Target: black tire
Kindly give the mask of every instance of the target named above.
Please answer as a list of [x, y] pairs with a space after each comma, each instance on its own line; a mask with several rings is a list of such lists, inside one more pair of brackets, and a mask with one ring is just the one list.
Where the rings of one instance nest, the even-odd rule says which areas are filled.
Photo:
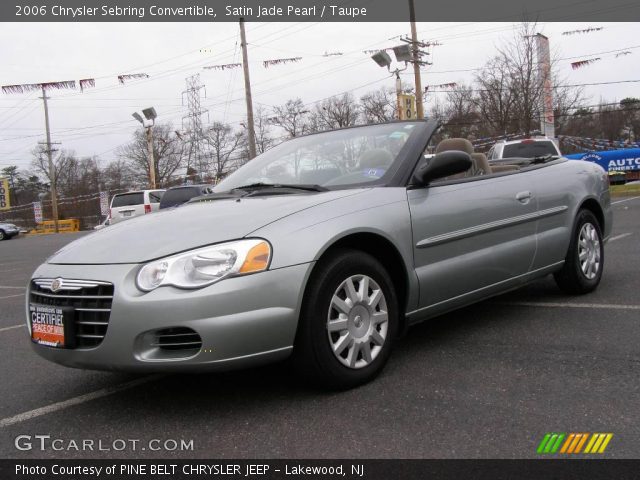
[[[585, 294], [591, 292], [596, 289], [601, 280], [604, 264], [604, 246], [601, 227], [595, 215], [590, 210], [582, 209], [577, 214], [572, 234], [569, 248], [562, 269], [554, 274], [555, 281], [560, 289], [565, 292], [571, 294]], [[580, 244], [580, 238], [583, 228], [589, 229], [589, 225], [593, 227], [593, 231], [597, 240], [597, 246], [593, 247], [594, 254], [599, 250], [599, 259], [597, 270], [593, 276], [584, 272], [580, 258], [581, 249]]]
[[7, 239], [3, 230], [0, 230], [0, 241]]
[[[293, 366], [304, 380], [332, 389], [348, 389], [366, 383], [378, 375], [388, 360], [398, 331], [399, 319], [398, 301], [390, 276], [381, 264], [371, 255], [357, 250], [341, 249], [320, 260], [313, 273], [306, 288], [292, 358]], [[347, 348], [346, 358], [339, 360], [332, 346], [333, 341], [338, 341], [346, 331], [329, 333], [328, 318], [339, 313], [332, 303], [336, 291], [351, 277], [364, 279], [365, 275], [370, 285], [378, 284], [374, 291], [370, 286], [366, 293], [382, 290], [383, 297], [378, 306], [363, 314], [361, 318], [353, 308], [347, 317], [351, 329], [359, 325], [370, 333], [372, 329], [387, 328], [382, 346], [374, 341], [352, 341]], [[374, 317], [384, 312], [380, 304], [386, 304], [387, 319], [385, 328], [376, 324]], [[349, 362], [351, 357], [358, 359], [358, 363], [366, 365], [351, 368], [341, 362]], [[368, 343], [369, 361], [365, 357], [364, 347], [353, 349], [354, 344]], [[362, 287], [363, 283], [357, 282], [358, 290]], [[366, 308], [364, 300], [359, 308]], [[355, 356], [349, 352], [358, 351]], [[366, 332], [362, 339], [368, 338]]]

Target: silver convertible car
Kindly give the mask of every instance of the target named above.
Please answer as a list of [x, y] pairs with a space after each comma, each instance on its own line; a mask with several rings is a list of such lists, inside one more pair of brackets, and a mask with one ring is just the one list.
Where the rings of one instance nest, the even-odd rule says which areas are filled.
[[291, 139], [255, 158], [222, 181], [211, 194], [194, 198], [185, 206], [124, 222], [88, 235], [65, 246], [36, 270], [28, 286], [26, 312], [30, 338], [36, 353], [56, 363], [78, 368], [139, 371], [206, 371], [238, 368], [286, 359], [307, 377], [332, 388], [349, 388], [372, 379], [385, 365], [397, 337], [413, 324], [518, 287], [530, 281], [552, 273], [562, 290], [580, 295], [596, 288], [603, 273], [603, 246], [612, 229], [608, 178], [598, 165], [550, 156], [503, 159], [493, 166], [464, 139], [447, 139], [428, 149], [437, 125], [429, 121], [409, 121], [348, 128]]

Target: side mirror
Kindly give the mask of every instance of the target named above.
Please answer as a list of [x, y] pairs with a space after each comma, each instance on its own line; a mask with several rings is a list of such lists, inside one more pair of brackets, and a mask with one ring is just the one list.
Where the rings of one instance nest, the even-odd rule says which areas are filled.
[[462, 151], [453, 150], [441, 152], [437, 154], [428, 161], [423, 163], [414, 174], [414, 180], [421, 185], [428, 185], [431, 181], [466, 171], [472, 167], [472, 161], [470, 155]]

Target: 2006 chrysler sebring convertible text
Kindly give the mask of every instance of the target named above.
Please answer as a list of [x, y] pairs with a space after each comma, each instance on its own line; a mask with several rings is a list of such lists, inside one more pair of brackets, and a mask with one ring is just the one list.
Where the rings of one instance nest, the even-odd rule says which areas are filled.
[[345, 389], [373, 378], [387, 361], [395, 339], [408, 325], [486, 298], [552, 273], [563, 291], [585, 294], [598, 286], [603, 270], [603, 243], [612, 230], [607, 175], [598, 165], [550, 156], [511, 159], [493, 167], [463, 139], [448, 139], [438, 143], [435, 156], [424, 154], [437, 125], [428, 121], [411, 121], [350, 128], [296, 138], [269, 150], [230, 175], [215, 188], [215, 193], [195, 198], [185, 206], [111, 226], [75, 241], [53, 255], [35, 271], [27, 293], [27, 321], [34, 348], [42, 357], [68, 366], [93, 369], [159, 371], [230, 369], [292, 357], [292, 364], [325, 385]]

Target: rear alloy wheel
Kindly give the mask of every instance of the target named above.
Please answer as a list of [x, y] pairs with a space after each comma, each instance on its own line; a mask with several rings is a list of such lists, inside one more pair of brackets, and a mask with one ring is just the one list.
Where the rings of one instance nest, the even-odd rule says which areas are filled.
[[3, 230], [0, 230], [0, 241], [4, 240], [5, 238], [5, 234]]
[[294, 365], [306, 378], [310, 378], [326, 387], [338, 389], [350, 388], [367, 382], [379, 373], [388, 359], [397, 330], [399, 317], [397, 300], [390, 277], [382, 265], [373, 257], [361, 251], [344, 249], [319, 262], [307, 287], [295, 344], [293, 359]]
[[601, 229], [598, 221], [592, 212], [588, 210], [581, 210], [577, 215], [570, 246], [562, 269], [554, 275], [557, 284], [563, 291], [573, 294], [582, 294], [591, 292], [597, 287], [601, 279], [604, 262], [604, 250]]

